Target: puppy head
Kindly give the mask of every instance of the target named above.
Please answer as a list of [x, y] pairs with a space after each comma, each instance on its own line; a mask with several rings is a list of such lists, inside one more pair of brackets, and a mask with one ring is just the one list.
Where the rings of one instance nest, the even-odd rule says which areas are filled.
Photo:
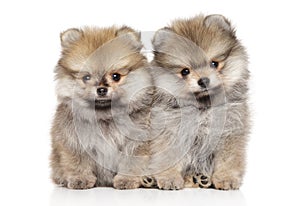
[[[190, 94], [198, 100], [209, 95], [215, 95], [225, 90], [226, 95], [236, 96], [235, 92], [245, 84], [248, 78], [247, 61], [247, 56], [245, 51], [235, 36], [235, 32], [230, 23], [226, 18], [220, 15], [211, 15], [209, 16], [197, 16], [193, 18], [184, 20], [176, 20], [170, 26], [160, 30], [156, 33], [153, 40], [154, 52], [154, 65], [169, 69], [181, 80], [185, 83], [186, 94]], [[187, 99], [187, 96], [182, 97]]]
[[[115, 27], [105, 28], [95, 28], [69, 29], [61, 34], [62, 55], [55, 70], [57, 82], [57, 93], [60, 100], [65, 101], [72, 101], [81, 106], [93, 109], [104, 110], [111, 107], [112, 101], [126, 103], [138, 90], [143, 85], [137, 82], [150, 81], [146, 71], [139, 70], [147, 65], [146, 59], [140, 52], [142, 46], [139, 33], [128, 27], [125, 26], [120, 28]], [[139, 79], [135, 78], [135, 73], [142, 73]]]

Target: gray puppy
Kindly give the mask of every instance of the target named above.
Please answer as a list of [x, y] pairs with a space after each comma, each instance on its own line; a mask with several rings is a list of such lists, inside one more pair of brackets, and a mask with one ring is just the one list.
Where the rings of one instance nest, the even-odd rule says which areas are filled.
[[[165, 123], [165, 127], [160, 129], [161, 133], [152, 135], [158, 137], [151, 145], [153, 153], [149, 167], [155, 173], [154, 177], [159, 188], [164, 189], [181, 189], [185, 183], [185, 187], [213, 187], [217, 189], [236, 189], [240, 187], [245, 170], [245, 149], [249, 132], [248, 89], [248, 83], [249, 73], [247, 67], [247, 55], [244, 48], [236, 37], [235, 32], [228, 20], [221, 15], [199, 16], [193, 18], [176, 20], [168, 27], [157, 31], [153, 40], [154, 52], [153, 69], [154, 83], [158, 89], [155, 103], [156, 107], [164, 111], [163, 117], [153, 119], [153, 125], [157, 122]], [[156, 112], [157, 117], [163, 112]]]
[[[142, 174], [146, 155], [147, 142], [144, 138], [148, 137], [150, 104], [152, 103], [152, 80], [147, 68], [148, 64], [146, 59], [140, 52], [142, 47], [139, 34], [129, 27], [122, 27], [70, 29], [61, 34], [62, 55], [56, 68], [57, 92], [59, 102], [54, 119], [51, 133], [52, 137], [52, 152], [51, 156], [52, 178], [55, 183], [74, 189], [85, 189], [97, 186], [113, 186], [119, 189], [130, 189], [139, 187], [141, 182], [138, 176]], [[141, 158], [132, 158], [140, 154]]]

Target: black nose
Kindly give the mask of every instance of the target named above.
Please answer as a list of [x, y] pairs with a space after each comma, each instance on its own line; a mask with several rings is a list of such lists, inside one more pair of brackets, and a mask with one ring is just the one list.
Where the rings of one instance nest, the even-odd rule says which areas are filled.
[[204, 77], [199, 79], [198, 84], [200, 87], [204, 88], [208, 87], [210, 80], [208, 79], [210, 78]]
[[105, 96], [107, 93], [108, 89], [105, 87], [101, 87], [97, 89], [97, 94], [100, 96]]

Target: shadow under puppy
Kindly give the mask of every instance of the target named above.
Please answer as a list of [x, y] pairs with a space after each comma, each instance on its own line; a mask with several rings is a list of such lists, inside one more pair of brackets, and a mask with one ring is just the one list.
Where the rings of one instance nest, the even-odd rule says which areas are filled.
[[[70, 29], [61, 34], [62, 54], [55, 70], [57, 85], [56, 90], [59, 101], [51, 130], [52, 142], [51, 164], [52, 170], [52, 178], [55, 183], [73, 189], [85, 189], [97, 186], [113, 186], [120, 189], [130, 189], [139, 187], [141, 183], [138, 175], [142, 172], [146, 156], [147, 141], [140, 141], [148, 135], [150, 105], [152, 101], [152, 80], [147, 68], [148, 64], [146, 59], [140, 52], [142, 46], [139, 33], [128, 27], [122, 27]], [[137, 156], [141, 155], [141, 158], [131, 158]]]
[[[176, 152], [171, 152], [167, 158], [151, 158], [150, 168], [162, 167], [166, 170], [154, 175], [159, 189], [179, 189], [183, 187], [183, 179], [186, 187], [213, 187], [217, 189], [236, 189], [240, 187], [245, 170], [245, 150], [249, 128], [249, 116], [247, 98], [249, 72], [247, 68], [247, 55], [244, 48], [236, 37], [235, 32], [228, 20], [221, 15], [199, 16], [193, 18], [176, 20], [170, 26], [160, 30], [155, 35], [153, 41], [154, 52], [153, 69], [154, 83], [158, 90], [156, 97], [156, 107], [163, 107], [170, 117], [165, 122], [169, 135], [161, 136], [151, 145], [152, 150], [167, 151], [171, 144], [175, 146], [174, 142], [180, 143], [174, 149], [181, 154], [182, 158], [177, 158]], [[163, 138], [168, 142], [161, 144]], [[170, 159], [165, 163], [161, 160]], [[172, 155], [176, 160], [172, 161]]]

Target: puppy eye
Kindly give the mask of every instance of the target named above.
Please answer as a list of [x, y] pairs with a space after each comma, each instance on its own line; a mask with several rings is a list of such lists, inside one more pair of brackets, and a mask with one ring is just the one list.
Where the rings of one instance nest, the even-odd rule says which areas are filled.
[[188, 68], [184, 68], [181, 72], [182, 77], [183, 76], [187, 76], [186, 75], [190, 74], [190, 70]]
[[219, 66], [219, 62], [213, 61], [212, 61], [210, 65], [212, 68], [217, 69]]
[[113, 73], [112, 75], [112, 79], [117, 82], [120, 80], [121, 76], [119, 73]]
[[82, 76], [84, 77], [82, 78], [84, 82], [89, 81], [91, 79], [91, 75], [84, 75], [86, 76]]

